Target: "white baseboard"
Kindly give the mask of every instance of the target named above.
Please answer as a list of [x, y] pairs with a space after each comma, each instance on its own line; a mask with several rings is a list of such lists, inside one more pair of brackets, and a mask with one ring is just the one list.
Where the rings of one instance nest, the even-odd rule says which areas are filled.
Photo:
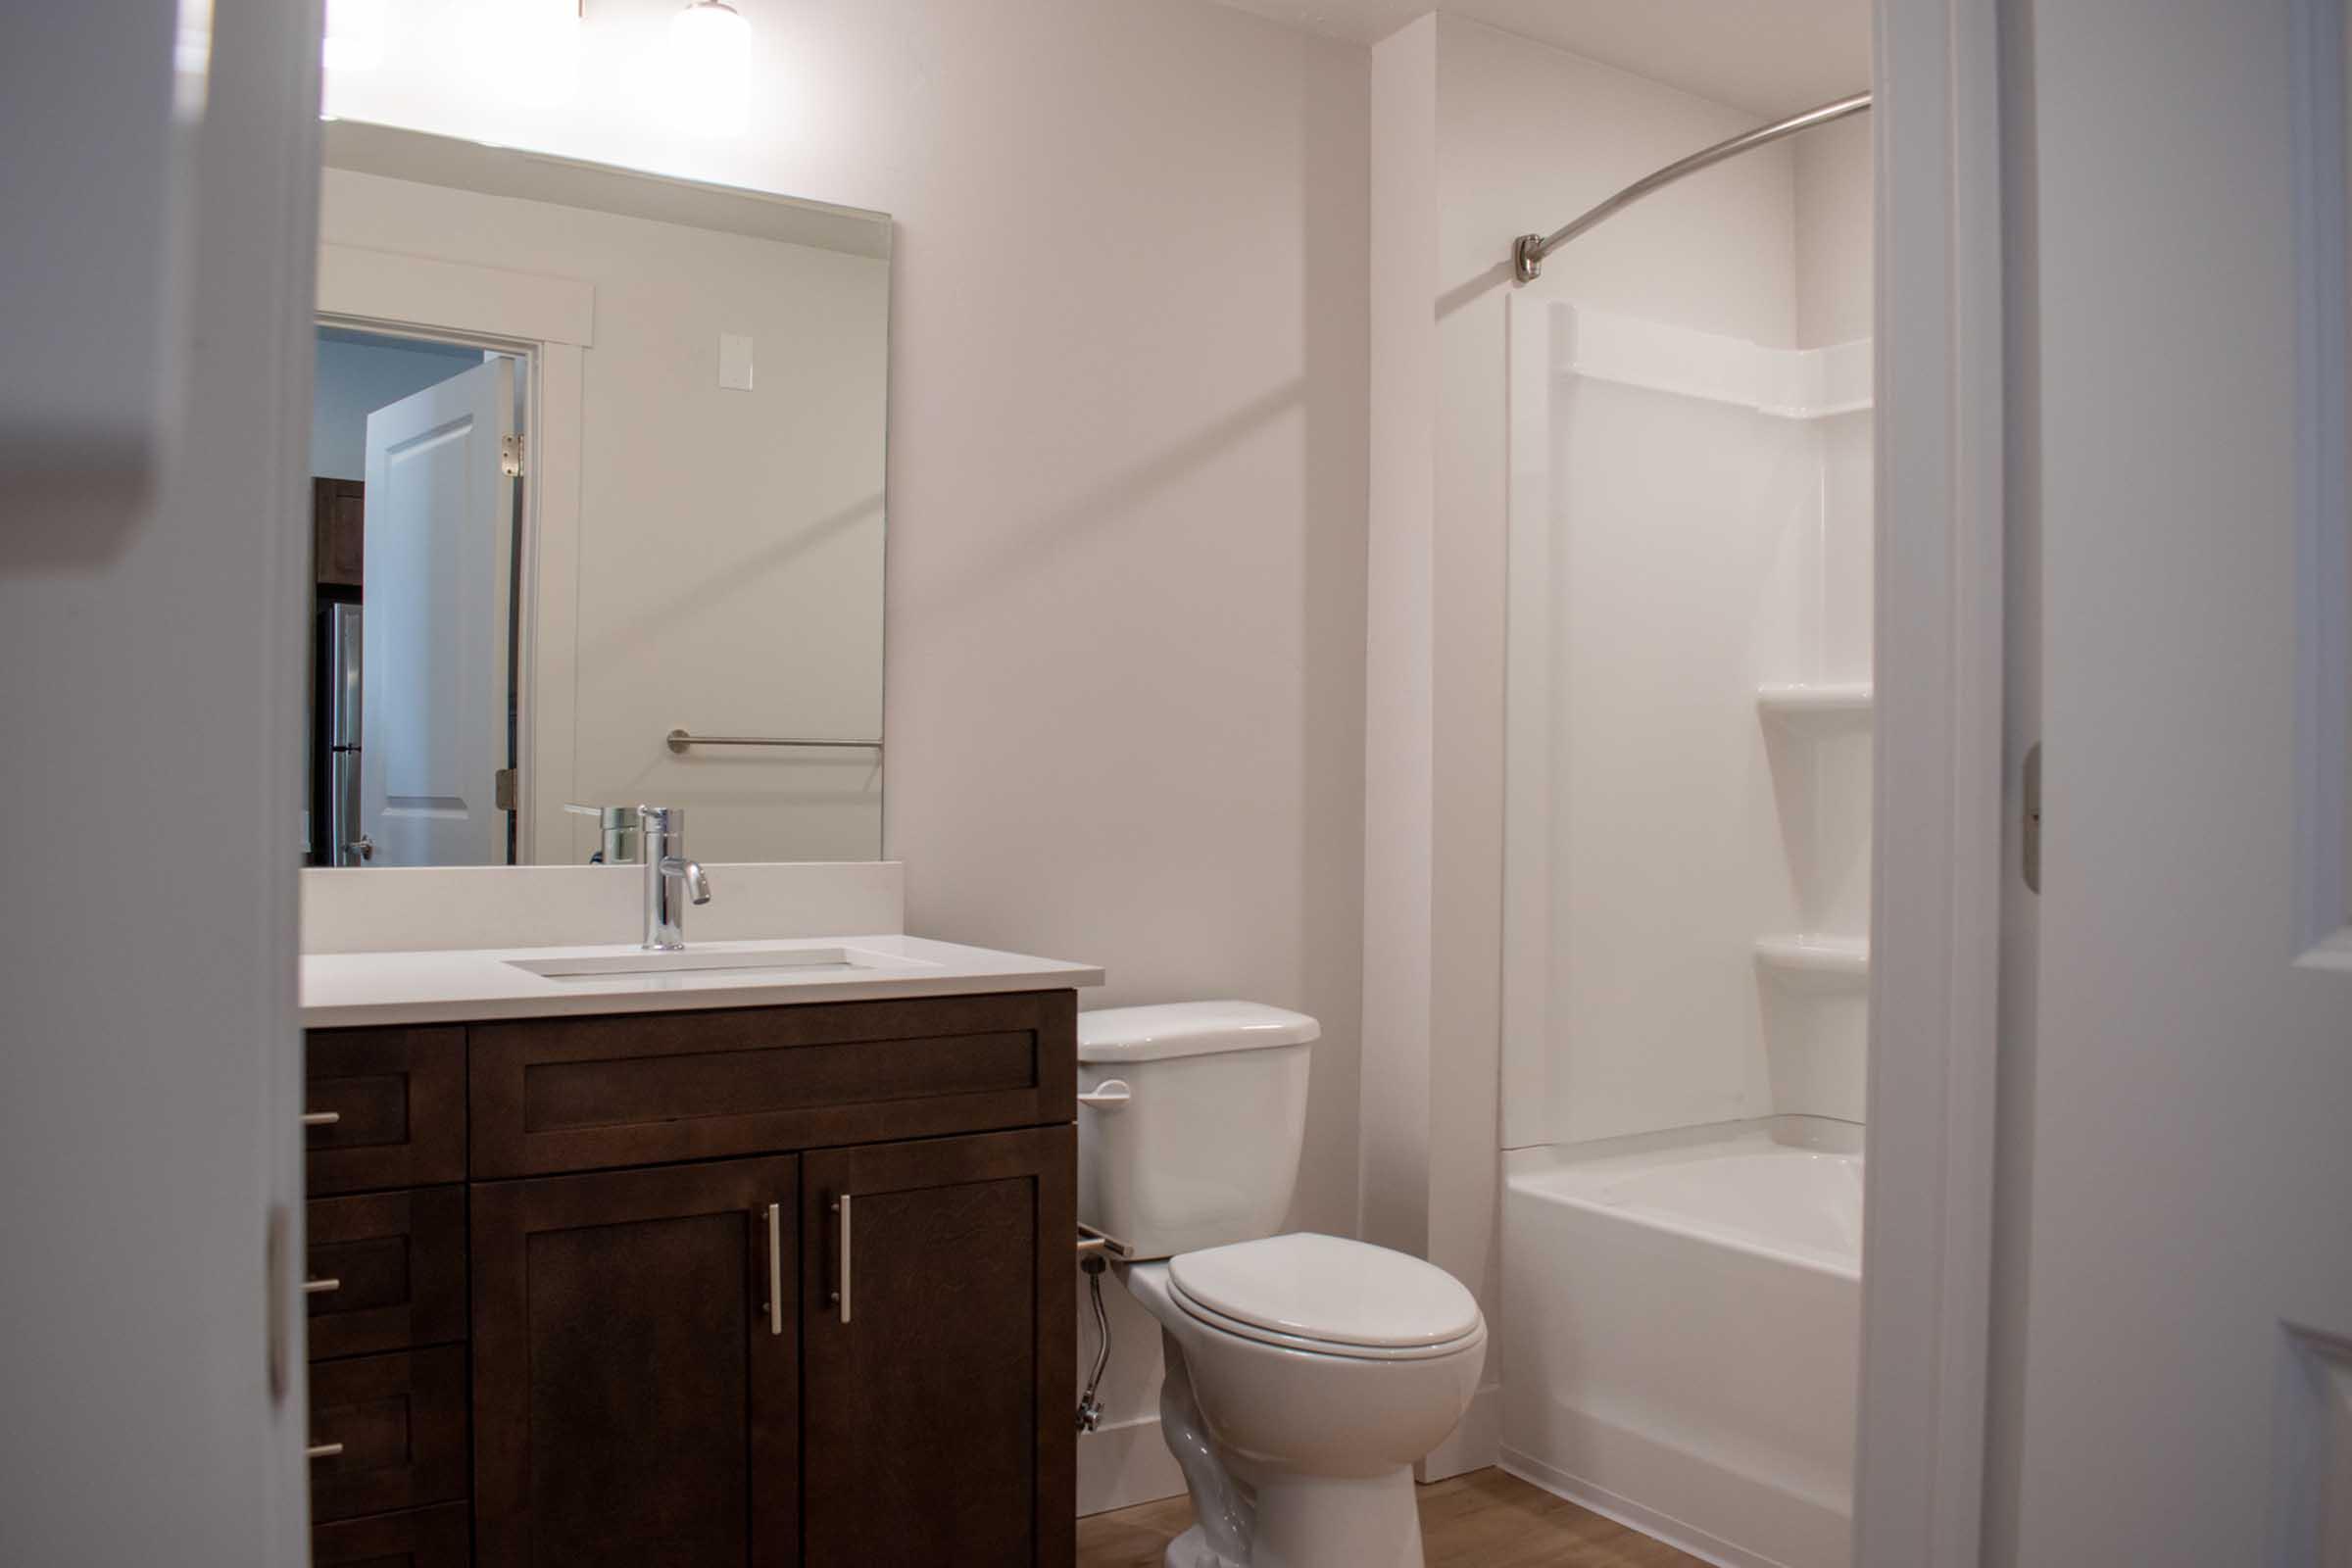
[[1163, 1439], [1158, 1418], [1154, 1413], [1110, 1424], [1078, 1439], [1077, 1512], [1081, 1517], [1179, 1494], [1186, 1491], [1182, 1472]]
[[1478, 1390], [1467, 1412], [1452, 1434], [1415, 1467], [1416, 1480], [1428, 1484], [1497, 1465], [1501, 1449], [1500, 1437], [1501, 1420], [1499, 1384], [1488, 1384]]
[[1506, 1473], [1720, 1568], [1786, 1568], [1783, 1564], [1581, 1480], [1506, 1446], [1501, 1448], [1497, 1463]]

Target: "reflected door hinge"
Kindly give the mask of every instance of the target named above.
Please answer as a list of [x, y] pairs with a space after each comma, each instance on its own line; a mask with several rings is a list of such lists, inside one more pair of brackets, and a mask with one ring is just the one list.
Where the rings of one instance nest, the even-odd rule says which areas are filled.
[[494, 773], [494, 803], [496, 809], [511, 811], [516, 810], [516, 770], [511, 767], [497, 769]]
[[2029, 749], [2023, 764], [2021, 854], [2024, 882], [2031, 892], [2038, 894], [2041, 875], [2042, 808], [2041, 797], [2041, 745], [2037, 742]]
[[501, 472], [508, 477], [519, 477], [523, 471], [523, 436], [518, 433], [502, 436], [501, 457]]

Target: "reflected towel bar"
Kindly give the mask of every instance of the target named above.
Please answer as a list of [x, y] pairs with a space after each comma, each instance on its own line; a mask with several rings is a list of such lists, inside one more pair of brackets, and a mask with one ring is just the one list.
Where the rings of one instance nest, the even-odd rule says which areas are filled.
[[668, 750], [674, 754], [683, 754], [694, 746], [733, 746], [883, 750], [881, 740], [845, 740], [786, 737], [696, 736], [683, 729], [674, 729], [665, 736]]

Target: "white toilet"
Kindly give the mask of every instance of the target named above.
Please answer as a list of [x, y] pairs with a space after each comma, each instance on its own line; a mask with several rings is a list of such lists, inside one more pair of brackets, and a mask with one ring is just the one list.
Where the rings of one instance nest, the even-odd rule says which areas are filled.
[[1098, 1010], [1079, 1017], [1080, 1222], [1105, 1238], [1124, 1285], [1161, 1322], [1167, 1368], [1161, 1402], [1163, 1434], [1184, 1469], [1199, 1522], [1166, 1550], [1167, 1568], [1423, 1568], [1411, 1467], [1457, 1425], [1476, 1389], [1488, 1335], [1474, 1297], [1446, 1271], [1405, 1253], [1320, 1234], [1274, 1234], [1290, 1203], [1300, 1152], [1314, 1018], [1253, 1003], [1215, 1002]]

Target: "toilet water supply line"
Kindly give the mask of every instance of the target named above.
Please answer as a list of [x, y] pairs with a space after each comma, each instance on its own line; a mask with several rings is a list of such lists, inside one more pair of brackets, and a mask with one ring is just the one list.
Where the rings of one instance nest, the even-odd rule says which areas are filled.
[[1102, 1238], [1082, 1237], [1079, 1244], [1083, 1251], [1081, 1267], [1088, 1277], [1093, 1313], [1097, 1329], [1098, 1350], [1093, 1369], [1078, 1404], [1076, 1419], [1078, 1432], [1083, 1435], [1098, 1430], [1104, 1411], [1097, 1393], [1106, 1370], [1110, 1349], [1109, 1326], [1103, 1301], [1102, 1281], [1107, 1265], [1102, 1253]]
[[[1104, 1411], [1097, 1393], [1106, 1370], [1110, 1352], [1110, 1331], [1102, 1295], [1102, 1276], [1106, 1269], [1106, 1238], [1081, 1225], [1076, 1244], [1084, 1273], [1088, 1276], [1092, 1309], [1097, 1329], [1098, 1350], [1093, 1369], [1078, 1404], [1076, 1416], [1077, 1431], [1082, 1435], [1098, 1431]], [[1113, 1077], [1077, 1096], [1080, 1104], [1111, 1110], [1123, 1105], [1133, 1097], [1129, 1084]]]

